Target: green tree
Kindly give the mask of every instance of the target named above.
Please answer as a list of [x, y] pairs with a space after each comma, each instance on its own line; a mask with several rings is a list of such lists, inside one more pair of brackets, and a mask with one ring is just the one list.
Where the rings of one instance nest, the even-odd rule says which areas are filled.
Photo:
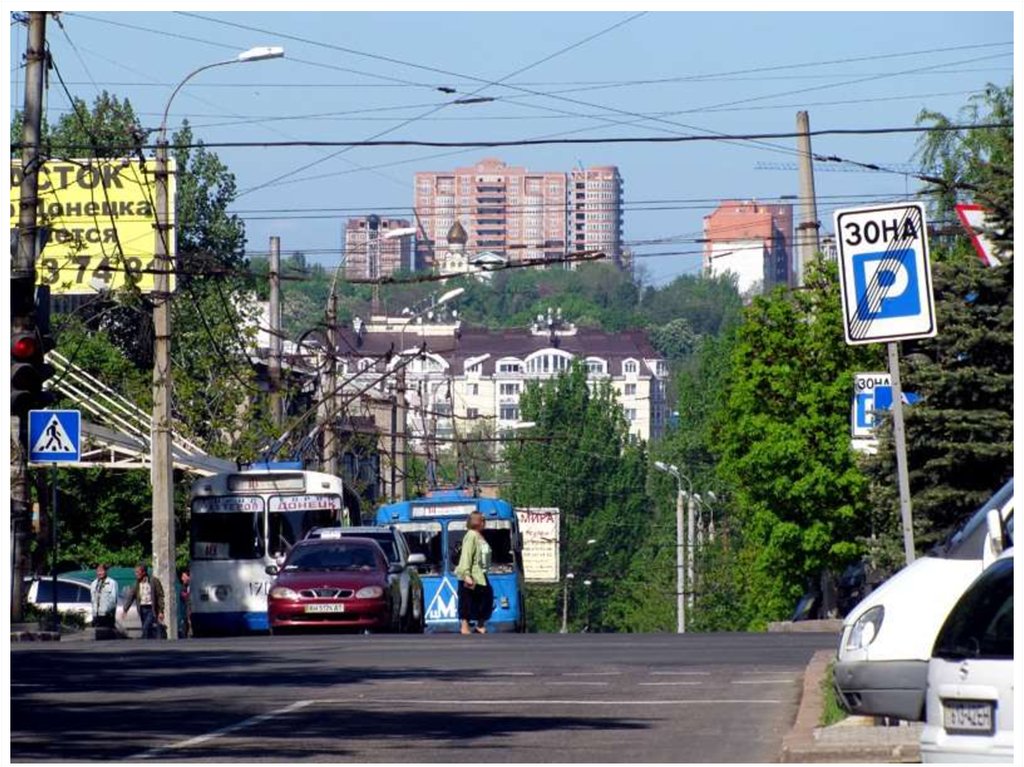
[[[640, 598], [625, 586], [621, 576], [629, 570], [650, 521], [649, 504], [645, 491], [646, 447], [629, 438], [628, 425], [610, 387], [605, 383], [590, 387], [584, 365], [578, 363], [544, 384], [530, 383], [520, 399], [522, 418], [537, 425], [506, 448], [506, 459], [512, 479], [509, 491], [510, 500], [517, 506], [557, 506], [561, 511], [564, 570], [574, 572], [579, 582], [573, 586], [573, 624], [578, 627], [584, 621], [581, 584], [587, 578], [599, 584], [589, 608], [594, 625], [611, 630], [628, 630], [629, 605]], [[534, 628], [550, 627], [557, 622], [560, 589], [532, 588], [527, 613]]]
[[[967, 125], [966, 129], [925, 132], [918, 146], [918, 156], [924, 170], [939, 179], [925, 191], [935, 195], [934, 211], [942, 219], [955, 219], [953, 207], [957, 202], [974, 201], [991, 210], [991, 230], [989, 234], [999, 251], [1012, 251], [1013, 234], [1013, 85], [1001, 87], [989, 83], [984, 91], [973, 96], [954, 120], [939, 112], [922, 110], [917, 123], [946, 129], [954, 124]], [[983, 125], [1003, 125], [995, 128], [979, 127]]]
[[730, 365], [732, 371], [715, 429], [720, 475], [734, 493], [730, 512], [744, 548], [753, 550], [745, 558], [750, 565], [739, 613], [751, 616], [748, 628], [758, 628], [789, 613], [809, 580], [842, 567], [861, 551], [857, 538], [867, 507], [867, 479], [858, 467], [850, 444], [849, 413], [853, 371], [874, 369], [881, 361], [879, 348], [847, 346], [843, 338], [835, 265], [818, 262], [809, 270], [805, 290], [787, 293], [783, 288], [753, 302], [740, 325]]

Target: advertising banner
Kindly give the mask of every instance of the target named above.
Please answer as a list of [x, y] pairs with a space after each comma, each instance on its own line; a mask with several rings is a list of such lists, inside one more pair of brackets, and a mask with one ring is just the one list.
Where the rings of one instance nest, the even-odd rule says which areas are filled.
[[560, 528], [559, 524], [560, 510], [556, 508], [523, 507], [516, 509], [523, 545], [523, 556], [524, 574], [526, 582], [542, 582], [551, 583], [560, 581]]

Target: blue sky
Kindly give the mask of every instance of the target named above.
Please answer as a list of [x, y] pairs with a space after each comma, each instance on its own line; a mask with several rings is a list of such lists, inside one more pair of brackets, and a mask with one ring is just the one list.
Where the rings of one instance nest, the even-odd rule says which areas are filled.
[[[208, 19], [170, 13], [69, 13], [47, 30], [53, 56], [73, 93], [91, 101], [101, 88], [129, 98], [148, 126], [154, 126], [173, 87], [190, 70], [255, 45], [284, 45], [286, 59], [224, 67], [200, 74], [175, 98], [172, 125], [187, 117], [204, 141], [362, 140], [479, 89], [484, 81], [499, 80], [621, 22], [625, 23], [507, 80], [536, 92], [564, 91], [553, 97], [539, 97], [492, 84], [479, 94], [500, 99], [490, 104], [450, 105], [388, 133], [386, 138], [435, 140], [520, 139], [571, 131], [589, 137], [792, 131], [797, 109], [809, 110], [812, 129], [911, 126], [922, 107], [953, 114], [989, 81], [1003, 86], [1011, 81], [1013, 18], [1008, 12], [968, 13], [767, 13], [652, 12], [630, 20], [631, 12], [601, 13], [198, 13]], [[793, 139], [778, 139], [774, 148], [724, 143], [571, 145], [474, 150], [428, 159], [449, 149], [356, 148], [329, 160], [336, 149], [276, 148], [218, 149], [244, 192], [233, 207], [246, 219], [250, 252], [266, 252], [269, 235], [281, 235], [283, 251], [303, 250], [328, 265], [337, 264], [345, 217], [367, 211], [411, 217], [413, 172], [463, 166], [490, 155], [537, 170], [568, 170], [575, 165], [618, 164], [624, 179], [624, 238], [637, 244], [638, 262], [656, 284], [698, 268], [702, 219], [721, 197], [770, 199], [798, 192], [796, 170], [758, 169], [758, 163], [793, 163]], [[913, 193], [918, 183], [899, 174], [832, 172], [819, 166], [816, 178], [820, 218], [830, 229], [832, 209]], [[822, 136], [813, 141], [814, 152], [881, 164], [911, 162], [916, 136]], [[23, 98], [17, 59], [24, 47], [24, 29], [15, 25], [10, 33], [12, 105]], [[54, 77], [47, 97], [51, 121], [69, 104]], [[250, 190], [309, 163], [314, 167], [262, 188]], [[621, 113], [662, 114], [663, 122], [639, 121]], [[457, 74], [443, 74], [371, 57], [386, 57]], [[249, 31], [214, 23], [210, 17], [267, 31]], [[358, 50], [369, 56], [318, 46], [311, 41]], [[456, 97], [439, 92], [437, 86], [457, 88]]]

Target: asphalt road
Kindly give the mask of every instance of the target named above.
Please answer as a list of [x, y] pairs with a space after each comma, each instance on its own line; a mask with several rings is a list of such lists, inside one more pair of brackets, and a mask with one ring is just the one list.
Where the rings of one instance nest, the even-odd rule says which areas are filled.
[[131, 761], [584, 762], [635, 761], [672, 762], [770, 762], [778, 759], [782, 738], [795, 719], [803, 670], [814, 650], [835, 646], [832, 634], [584, 635], [498, 635], [257, 637], [166, 642], [125, 641], [11, 646], [11, 757], [16, 761]]

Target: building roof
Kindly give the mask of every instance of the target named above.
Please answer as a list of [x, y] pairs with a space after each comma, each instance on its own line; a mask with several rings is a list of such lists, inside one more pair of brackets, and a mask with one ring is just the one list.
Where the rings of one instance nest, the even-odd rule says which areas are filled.
[[353, 359], [361, 357], [382, 357], [390, 351], [399, 349], [400, 339], [407, 350], [425, 341], [427, 351], [446, 359], [457, 375], [462, 374], [465, 362], [470, 359], [490, 355], [482, 364], [481, 371], [484, 375], [493, 375], [498, 360], [511, 357], [521, 360], [538, 351], [555, 348], [580, 358], [597, 357], [608, 362], [608, 374], [622, 375], [622, 362], [628, 359], [664, 359], [652, 345], [645, 331], [635, 330], [611, 333], [595, 329], [578, 329], [575, 333], [562, 335], [534, 334], [528, 329], [510, 329], [494, 330], [478, 327], [463, 328], [459, 334], [420, 336], [413, 325], [403, 336], [396, 332], [382, 332], [364, 333], [360, 341], [350, 328], [342, 329], [341, 353]]
[[460, 221], [456, 220], [447, 233], [447, 240], [449, 244], [454, 244], [465, 245], [468, 241], [468, 236]]

